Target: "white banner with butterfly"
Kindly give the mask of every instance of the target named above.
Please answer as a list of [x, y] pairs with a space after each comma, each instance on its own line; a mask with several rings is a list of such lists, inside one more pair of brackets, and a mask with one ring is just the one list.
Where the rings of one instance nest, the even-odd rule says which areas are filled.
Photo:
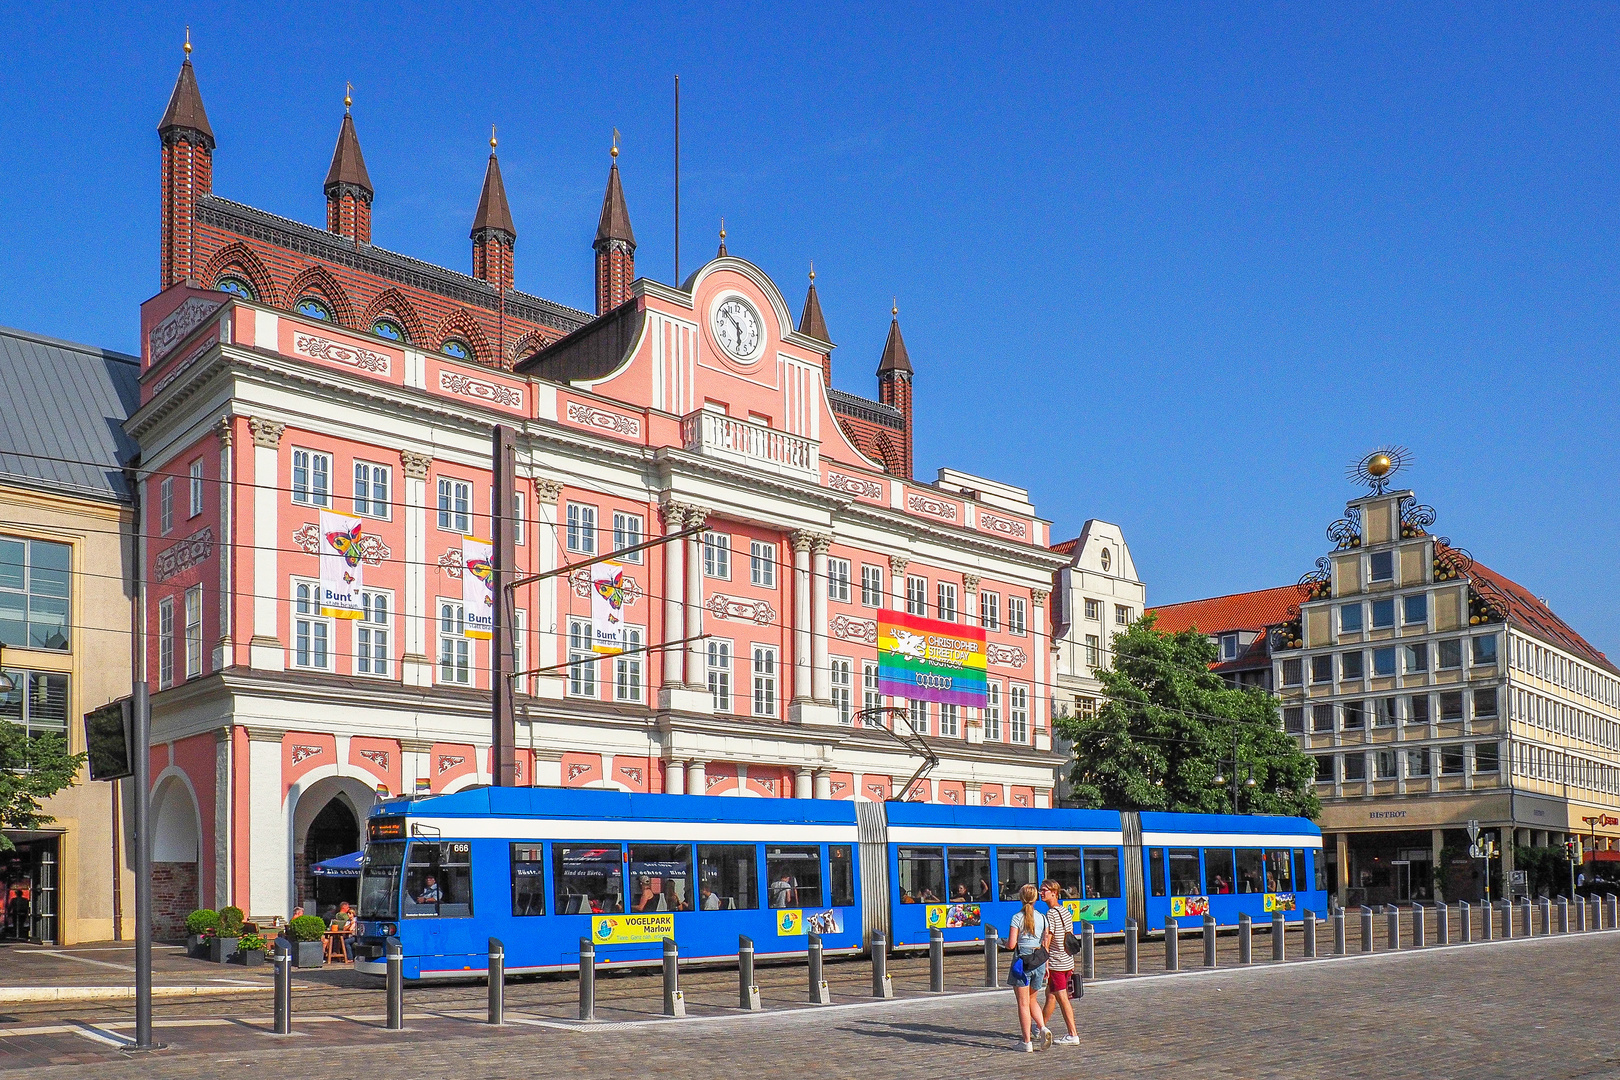
[[492, 637], [493, 623], [493, 591], [494, 575], [492, 542], [471, 537], [463, 537], [462, 551], [464, 563], [462, 576], [464, 619], [464, 633], [467, 638], [488, 640]]
[[591, 568], [591, 584], [593, 651], [600, 654], [612, 655], [623, 652], [627, 646], [623, 608], [627, 599], [623, 566], [610, 562], [601, 562]]
[[319, 562], [320, 612], [323, 616], [344, 619], [358, 619], [362, 617], [361, 591], [364, 587], [362, 548], [363, 544], [362, 520], [324, 510], [319, 513]]

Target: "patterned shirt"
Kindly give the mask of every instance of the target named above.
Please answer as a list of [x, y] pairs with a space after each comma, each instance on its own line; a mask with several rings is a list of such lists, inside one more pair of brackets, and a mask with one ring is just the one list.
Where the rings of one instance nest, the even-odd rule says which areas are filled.
[[1049, 967], [1055, 971], [1073, 971], [1075, 966], [1075, 958], [1064, 949], [1064, 942], [1068, 933], [1072, 931], [1072, 919], [1067, 909], [1061, 904], [1048, 907], [1047, 912], [1048, 923], [1052, 932], [1052, 942], [1049, 952]]

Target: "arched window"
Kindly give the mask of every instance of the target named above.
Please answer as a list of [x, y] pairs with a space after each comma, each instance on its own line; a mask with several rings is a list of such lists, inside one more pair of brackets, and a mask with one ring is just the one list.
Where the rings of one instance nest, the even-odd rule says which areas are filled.
[[215, 286], [215, 290], [236, 295], [243, 299], [251, 301], [256, 300], [256, 295], [251, 284], [243, 278], [235, 275], [227, 274], [218, 279]]
[[324, 321], [331, 321], [332, 315], [330, 307], [322, 300], [313, 296], [304, 296], [297, 301], [294, 307], [295, 311], [304, 316]]
[[449, 338], [441, 346], [441, 352], [446, 355], [460, 359], [470, 360], [474, 357], [471, 347], [463, 340], [458, 338]]
[[408, 335], [402, 326], [396, 321], [390, 318], [380, 318], [372, 325], [372, 332], [376, 335], [393, 341], [405, 343], [409, 341]]

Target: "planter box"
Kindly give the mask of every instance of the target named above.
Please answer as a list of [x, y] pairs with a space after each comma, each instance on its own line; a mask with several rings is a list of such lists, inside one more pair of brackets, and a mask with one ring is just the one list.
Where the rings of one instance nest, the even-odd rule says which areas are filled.
[[191, 934], [186, 937], [186, 947], [188, 957], [196, 959], [207, 959], [207, 949], [199, 935]]
[[265, 954], [263, 950], [239, 950], [230, 957], [228, 962], [241, 965], [245, 967], [257, 967], [262, 966]]
[[208, 942], [208, 958], [217, 964], [225, 962], [238, 951], [238, 937], [217, 937]]
[[293, 942], [293, 964], [299, 968], [319, 968], [324, 966], [324, 952], [322, 942]]

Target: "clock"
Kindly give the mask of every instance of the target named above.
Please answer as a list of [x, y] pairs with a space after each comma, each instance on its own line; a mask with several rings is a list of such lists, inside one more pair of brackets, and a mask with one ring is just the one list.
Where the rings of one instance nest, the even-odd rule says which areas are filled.
[[759, 319], [753, 308], [742, 299], [734, 296], [726, 299], [715, 307], [712, 317], [712, 327], [715, 338], [725, 352], [737, 360], [744, 361], [751, 359], [757, 351], [760, 341], [760, 330]]

